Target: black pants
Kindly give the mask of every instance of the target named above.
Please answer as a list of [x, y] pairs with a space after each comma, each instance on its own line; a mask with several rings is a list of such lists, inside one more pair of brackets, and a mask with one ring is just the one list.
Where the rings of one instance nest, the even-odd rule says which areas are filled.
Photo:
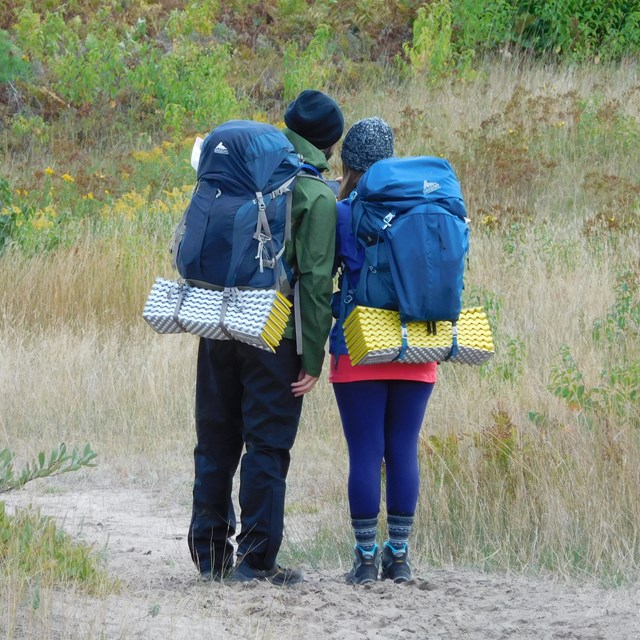
[[290, 386], [297, 378], [301, 367], [293, 340], [283, 340], [275, 354], [235, 341], [218, 341], [201, 339], [198, 352], [195, 415], [197, 442], [194, 453], [195, 471], [192, 518], [189, 533], [189, 546], [193, 560], [202, 573], [224, 569], [233, 563], [233, 548], [229, 538], [236, 534], [236, 518], [232, 501], [232, 482], [242, 455], [239, 496], [241, 528], [236, 538], [239, 554], [244, 555], [247, 563], [255, 569], [268, 569], [274, 566], [283, 537], [286, 478], [290, 461], [290, 450], [294, 443], [302, 407], [302, 397], [294, 398]]

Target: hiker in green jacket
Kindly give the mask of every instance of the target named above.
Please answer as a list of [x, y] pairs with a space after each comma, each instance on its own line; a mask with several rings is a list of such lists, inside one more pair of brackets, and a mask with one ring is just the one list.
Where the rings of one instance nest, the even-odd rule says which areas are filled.
[[[292, 238], [285, 251], [286, 262], [295, 270], [298, 280], [298, 298], [301, 320], [295, 328], [292, 323], [274, 354], [239, 341], [200, 339], [196, 378], [196, 423], [195, 474], [192, 517], [188, 541], [193, 560], [204, 578], [216, 580], [228, 579], [238, 581], [263, 580], [279, 585], [292, 585], [304, 579], [299, 570], [278, 566], [276, 559], [283, 537], [286, 478], [301, 413], [303, 396], [313, 388], [321, 373], [325, 346], [332, 322], [330, 306], [336, 227], [336, 197], [321, 175], [343, 132], [344, 121], [341, 110], [334, 100], [320, 91], [305, 90], [288, 106], [284, 118], [287, 128], [284, 132], [304, 161], [306, 171], [297, 178], [292, 201]], [[241, 458], [239, 498], [240, 512], [240, 532], [236, 535], [237, 558], [231, 540], [236, 532], [236, 518], [232, 500], [232, 482]], [[302, 354], [293, 336], [301, 333]]]
[[[301, 395], [311, 390], [319, 378], [323, 364], [325, 345], [332, 322], [330, 302], [333, 289], [332, 270], [335, 251], [335, 232], [332, 237], [327, 231], [336, 227], [336, 197], [324, 182], [313, 175], [303, 175], [298, 180], [293, 196], [292, 213], [292, 239], [285, 252], [285, 259], [289, 265], [295, 265], [299, 278], [299, 298], [301, 317], [302, 343], [302, 366], [299, 379], [292, 386], [295, 396]], [[290, 128], [285, 128], [284, 133], [304, 160], [310, 174], [314, 168], [319, 174], [328, 169], [328, 157], [334, 148], [321, 150]], [[285, 337], [293, 337], [293, 323], [289, 324]]]

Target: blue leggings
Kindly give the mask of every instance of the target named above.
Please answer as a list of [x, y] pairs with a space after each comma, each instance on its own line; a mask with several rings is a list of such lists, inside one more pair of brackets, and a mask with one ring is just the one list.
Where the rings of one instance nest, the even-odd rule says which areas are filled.
[[434, 384], [413, 381], [376, 380], [333, 384], [333, 389], [337, 400], [349, 453], [348, 496], [352, 518], [375, 518], [379, 513], [381, 494], [381, 467], [384, 458], [386, 473], [386, 490], [387, 512], [397, 515], [411, 515], [415, 513], [419, 489], [418, 448], [418, 437]]

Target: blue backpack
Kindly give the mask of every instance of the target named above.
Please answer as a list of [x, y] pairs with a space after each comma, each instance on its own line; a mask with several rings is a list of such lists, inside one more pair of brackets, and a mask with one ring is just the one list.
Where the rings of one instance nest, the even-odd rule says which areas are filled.
[[302, 160], [284, 134], [273, 125], [243, 120], [231, 120], [217, 127], [204, 139], [197, 171], [197, 182], [189, 204], [176, 231], [172, 248], [175, 266], [182, 277], [193, 285], [211, 288], [243, 287], [250, 288], [275, 288], [286, 294], [291, 290], [293, 276], [283, 257], [285, 242], [291, 238], [291, 200], [296, 178], [302, 169]]
[[355, 304], [399, 311], [402, 322], [419, 321], [435, 322], [445, 320], [455, 324], [461, 311], [464, 269], [468, 248], [468, 227], [464, 202], [459, 182], [450, 164], [442, 158], [422, 156], [418, 157], [384, 159], [372, 165], [360, 180], [351, 198], [353, 233], [364, 248], [365, 258], [355, 294]]

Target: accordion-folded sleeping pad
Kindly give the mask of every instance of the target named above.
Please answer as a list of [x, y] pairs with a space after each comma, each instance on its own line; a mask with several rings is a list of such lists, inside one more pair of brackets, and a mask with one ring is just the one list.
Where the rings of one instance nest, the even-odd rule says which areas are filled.
[[352, 363], [361, 365], [395, 361], [411, 363], [430, 362], [450, 362], [474, 365], [480, 365], [494, 355], [494, 344], [487, 316], [481, 307], [463, 309], [456, 324], [458, 348], [456, 356], [446, 359], [452, 348], [453, 327], [451, 322], [441, 321], [435, 323], [415, 322], [405, 323], [407, 341], [403, 353], [403, 329], [399, 313], [395, 311], [375, 308], [356, 306], [346, 319], [344, 325], [346, 343]]
[[284, 295], [274, 289], [243, 289], [233, 288], [219, 290], [194, 287], [184, 282], [157, 278], [150, 291], [142, 315], [146, 322], [159, 334], [188, 332], [201, 337], [221, 340], [236, 339], [261, 349], [275, 351], [281, 340], [291, 312], [292, 304]]

